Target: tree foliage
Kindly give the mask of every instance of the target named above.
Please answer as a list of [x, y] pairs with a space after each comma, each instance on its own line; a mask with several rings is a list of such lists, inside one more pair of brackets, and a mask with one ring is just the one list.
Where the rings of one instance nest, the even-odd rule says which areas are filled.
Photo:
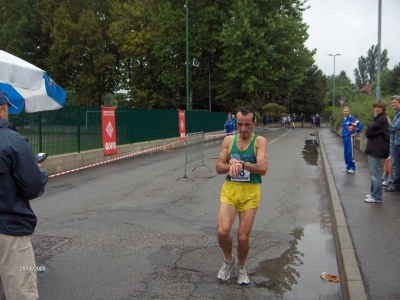
[[[375, 81], [377, 73], [378, 63], [378, 46], [372, 45], [370, 49], [369, 49], [367, 53], [367, 57], [361, 56], [358, 60], [358, 69], [355, 69], [354, 72], [356, 84], [358, 88], [361, 88], [367, 84]], [[385, 48], [381, 53], [381, 71], [387, 67], [389, 60], [387, 57], [388, 52]]]
[[234, 109], [244, 104], [259, 108], [267, 102], [283, 102], [291, 97], [291, 93], [307, 82], [307, 71], [313, 63], [314, 50], [307, 49], [304, 44], [308, 37], [307, 26], [303, 21], [302, 14], [307, 8], [304, 0], [205, 0], [189, 1], [189, 59], [190, 95], [186, 95], [185, 80], [186, 53], [185, 24], [186, 19], [184, 1], [143, 0], [0, 0], [0, 46], [7, 51], [45, 69], [56, 82], [67, 89], [73, 103], [81, 105], [101, 105], [109, 95], [119, 89], [128, 90], [128, 98], [117, 102], [129, 106], [155, 108], [185, 108], [186, 96], [190, 99], [190, 109], [206, 109], [211, 92], [213, 109]]
[[306, 79], [295, 89], [294, 89], [292, 97], [293, 101], [290, 101], [290, 113], [294, 112], [298, 114], [302, 112], [306, 115], [310, 115], [321, 112], [325, 104], [324, 101], [325, 96], [328, 89], [327, 77], [323, 73], [316, 65], [313, 65], [305, 71], [304, 75]]
[[340, 106], [339, 99], [343, 99], [347, 102], [352, 101], [355, 97], [358, 91], [357, 85], [353, 84], [350, 79], [347, 75], [345, 71], [341, 71], [339, 75], [335, 76], [335, 88], [333, 86], [333, 76], [328, 76], [328, 91], [325, 97], [325, 104], [326, 102], [328, 107], [333, 105], [333, 94], [335, 89], [335, 107]]
[[108, 37], [107, 32], [111, 20], [110, 11], [112, 0], [85, 1], [75, 0], [58, 1], [54, 0], [42, 0], [43, 10], [42, 9], [43, 29], [52, 39], [47, 66], [49, 72], [58, 79], [59, 85], [75, 90], [77, 102], [82, 105], [101, 105], [101, 97], [116, 88], [118, 79], [119, 67], [116, 48]]
[[304, 72], [313, 62], [313, 52], [305, 48], [304, 43], [308, 37], [307, 30], [307, 25], [303, 23], [301, 13], [304, 9], [302, 1], [267, 1], [239, 0], [234, 3], [229, 11], [228, 21], [224, 23], [219, 38], [223, 48], [223, 53], [218, 65], [226, 75], [225, 80], [217, 85], [220, 93], [217, 99], [222, 102], [232, 102], [236, 105], [243, 104], [258, 106], [267, 99], [275, 102], [275, 98], [281, 98], [291, 86], [298, 86], [304, 78]]
[[31, 0], [15, 0], [11, 1], [7, 0], [0, 0], [0, 48], [30, 62], [35, 65], [41, 68], [45, 68], [48, 54], [48, 50], [50, 43], [49, 36], [42, 33], [41, 29], [42, 21], [40, 17], [40, 10], [41, 8], [37, 1]]
[[395, 95], [395, 94], [399, 95], [400, 93], [400, 63], [394, 66], [393, 70], [389, 70], [387, 69], [382, 72], [381, 77], [381, 88], [382, 94], [389, 95]]

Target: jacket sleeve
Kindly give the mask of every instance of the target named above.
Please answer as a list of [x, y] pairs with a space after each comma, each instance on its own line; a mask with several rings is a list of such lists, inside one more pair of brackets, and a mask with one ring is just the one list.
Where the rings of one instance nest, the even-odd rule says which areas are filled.
[[355, 125], [357, 128], [356, 132], [357, 130], [357, 132], [361, 132], [363, 128], [363, 124], [358, 120], [356, 120], [356, 124]]
[[18, 192], [24, 200], [30, 200], [38, 197], [44, 193], [45, 188], [48, 178], [47, 174], [39, 168], [37, 162], [27, 141], [23, 136], [19, 136], [19, 139], [11, 147], [12, 169], [13, 167], [12, 173], [15, 180], [18, 188]]

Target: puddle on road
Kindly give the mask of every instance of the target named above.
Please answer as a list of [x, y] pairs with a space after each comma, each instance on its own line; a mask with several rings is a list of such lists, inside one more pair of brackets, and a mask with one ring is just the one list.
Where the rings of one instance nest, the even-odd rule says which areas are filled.
[[305, 140], [305, 144], [303, 149], [302, 152], [303, 157], [308, 164], [313, 165], [318, 165], [318, 160], [319, 156], [318, 147], [317, 149], [318, 144], [317, 144], [316, 140]]
[[288, 299], [321, 299], [320, 296], [324, 299], [341, 299], [340, 292], [340, 284], [331, 284], [322, 280], [319, 275], [324, 272], [338, 275], [338, 270], [334, 247], [333, 237], [324, 230], [317, 224], [311, 224], [303, 228], [296, 228], [292, 233], [294, 239], [289, 242], [290, 248], [283, 253], [280, 257], [263, 261], [255, 271], [253, 276], [267, 278], [267, 281], [260, 281], [255, 283], [256, 288], [265, 288], [276, 295]]

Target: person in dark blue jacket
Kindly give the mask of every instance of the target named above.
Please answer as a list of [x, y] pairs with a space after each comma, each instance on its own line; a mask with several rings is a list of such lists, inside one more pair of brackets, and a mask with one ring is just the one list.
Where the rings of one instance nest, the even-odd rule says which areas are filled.
[[232, 122], [234, 127], [234, 131], [237, 131], [237, 121], [235, 115], [232, 114]]
[[355, 165], [354, 152], [354, 140], [358, 133], [362, 131], [363, 125], [355, 116], [350, 115], [350, 110], [348, 106], [343, 108], [343, 113], [344, 117], [342, 121], [342, 137], [344, 145], [344, 158], [346, 166], [342, 171], [350, 174], [354, 174], [356, 169]]
[[35, 259], [30, 237], [36, 227], [37, 219], [30, 205], [29, 201], [43, 194], [48, 177], [39, 167], [27, 139], [17, 132], [13, 124], [8, 121], [8, 107], [12, 106], [6, 93], [0, 90], [0, 217], [0, 299], [4, 294], [6, 299], [38, 299]]
[[234, 130], [235, 130], [234, 123], [232, 120], [232, 117], [229, 115], [227, 120], [224, 125], [224, 129], [227, 135], [232, 135]]

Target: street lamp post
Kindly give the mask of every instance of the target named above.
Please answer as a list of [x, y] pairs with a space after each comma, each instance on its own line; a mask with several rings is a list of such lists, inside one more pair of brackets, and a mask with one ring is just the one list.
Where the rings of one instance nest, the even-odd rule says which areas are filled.
[[335, 60], [336, 56], [338, 56], [342, 54], [340, 53], [334, 54], [328, 53], [326, 55], [335, 57], [334, 58], [334, 64], [333, 81], [333, 102], [332, 117], [332, 121], [333, 123], [334, 115], [335, 99]]
[[185, 30], [186, 50], [186, 111], [188, 111], [190, 110], [190, 106], [189, 81], [189, 43], [188, 14], [189, 13], [188, 8], [188, 0], [186, 0], [185, 5]]

